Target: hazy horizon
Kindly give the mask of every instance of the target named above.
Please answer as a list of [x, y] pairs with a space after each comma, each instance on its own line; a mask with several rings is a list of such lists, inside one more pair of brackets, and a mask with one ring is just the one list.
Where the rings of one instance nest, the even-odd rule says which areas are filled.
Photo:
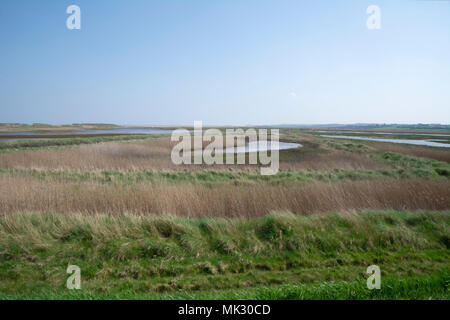
[[[393, 125], [408, 126], [408, 125], [413, 126], [421, 125], [432, 126], [450, 126], [450, 123], [388, 123], [384, 122], [378, 123], [365, 123], [361, 122], [349, 123], [345, 123], [283, 123], [275, 124], [251, 123], [239, 125], [232, 124], [208, 123], [203, 123], [203, 126], [215, 126], [219, 127], [226, 126], [241, 126], [248, 127], [253, 126], [258, 127], [262, 126], [283, 127], [297, 127], [302, 126], [306, 127], [319, 126], [380, 126], [382, 125], [387, 126]], [[81, 125], [107, 125], [128, 126], [151, 127], [164, 127], [189, 126], [193, 126], [193, 123], [189, 124], [182, 124], [178, 123], [170, 124], [137, 124], [129, 123], [131, 124], [116, 123], [94, 122], [68, 123], [48, 123], [40, 122], [36, 123], [30, 122], [27, 123], [23, 122], [13, 122], [1, 123], [0, 124], [8, 124], [15, 125], [13, 124], [24, 125], [45, 125], [58, 126]]]

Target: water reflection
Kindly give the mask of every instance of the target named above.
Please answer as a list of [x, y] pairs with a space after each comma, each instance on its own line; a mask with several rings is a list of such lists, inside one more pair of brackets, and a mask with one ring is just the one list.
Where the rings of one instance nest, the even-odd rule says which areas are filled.
[[294, 149], [302, 147], [302, 145], [297, 143], [293, 143], [279, 142], [277, 147], [273, 146], [270, 141], [265, 141], [263, 140], [258, 143], [257, 141], [253, 141], [244, 146], [233, 147], [224, 149], [224, 154], [233, 153], [243, 153], [258, 152], [262, 152], [270, 150], [279, 150]]

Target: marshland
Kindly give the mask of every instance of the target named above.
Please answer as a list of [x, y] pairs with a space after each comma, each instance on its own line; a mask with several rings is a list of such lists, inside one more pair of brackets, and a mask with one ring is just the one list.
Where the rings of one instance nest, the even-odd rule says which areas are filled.
[[[58, 1], [3, 1], [0, 7], [1, 52], [0, 67], [0, 300], [93, 299], [268, 299], [345, 299], [450, 299], [450, 40], [448, 1], [309, 1], [287, 0], [247, 1], [136, 1], [78, 0], [75, 4]], [[176, 303], [160, 305], [168, 316], [176, 314]]]
[[[300, 148], [280, 150], [280, 169], [276, 175], [262, 176], [257, 165], [174, 165], [170, 157], [174, 143], [166, 133], [140, 134], [89, 133], [84, 135], [74, 132], [63, 135], [54, 133], [58, 129], [47, 128], [53, 139], [28, 140], [0, 142], [0, 298], [237, 298], [291, 299], [448, 298], [450, 227], [450, 149], [354, 139], [325, 137], [318, 131], [290, 128], [280, 128], [280, 142], [300, 144]], [[386, 289], [371, 291], [365, 287], [366, 268], [373, 263], [380, 266]], [[65, 289], [67, 264], [79, 265], [82, 271], [83, 290], [72, 292]]]

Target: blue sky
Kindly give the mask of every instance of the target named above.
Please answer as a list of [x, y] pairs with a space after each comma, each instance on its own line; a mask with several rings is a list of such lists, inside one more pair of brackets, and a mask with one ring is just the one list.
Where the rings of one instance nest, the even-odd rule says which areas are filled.
[[[308, 0], [152, 0], [57, 0], [3, 0], [0, 5], [0, 122], [33, 122], [56, 123], [101, 122], [124, 124], [187, 125], [198, 119], [209, 125], [229, 124], [332, 123], [378, 122], [385, 123], [450, 123], [450, 4], [444, 1], [372, 0]], [[81, 30], [67, 30], [66, 25], [66, 8], [73, 3], [81, 7]], [[381, 30], [368, 30], [366, 9], [373, 3], [381, 8]]]

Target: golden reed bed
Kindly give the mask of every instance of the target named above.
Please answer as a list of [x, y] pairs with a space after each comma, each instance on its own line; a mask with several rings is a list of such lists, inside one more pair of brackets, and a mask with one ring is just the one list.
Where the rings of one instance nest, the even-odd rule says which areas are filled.
[[273, 186], [266, 184], [259, 184], [243, 186], [234, 186], [230, 184], [219, 184], [211, 186], [188, 184], [167, 185], [163, 184], [153, 185], [146, 183], [134, 184], [129, 186], [95, 183], [91, 182], [66, 183], [54, 181], [44, 181], [23, 177], [1, 177], [0, 182], [0, 213], [5, 214], [24, 211], [119, 215], [128, 213], [142, 215], [171, 214], [186, 217], [216, 216], [223, 217], [253, 217], [262, 216], [273, 211], [289, 211], [303, 215], [320, 212], [341, 211], [357, 209], [382, 209], [415, 210], [420, 209], [441, 210], [450, 208], [450, 198], [448, 194], [450, 183], [444, 180], [438, 181], [414, 179], [404, 180], [387, 179], [368, 181], [354, 181], [327, 183], [317, 182], [284, 186]]

